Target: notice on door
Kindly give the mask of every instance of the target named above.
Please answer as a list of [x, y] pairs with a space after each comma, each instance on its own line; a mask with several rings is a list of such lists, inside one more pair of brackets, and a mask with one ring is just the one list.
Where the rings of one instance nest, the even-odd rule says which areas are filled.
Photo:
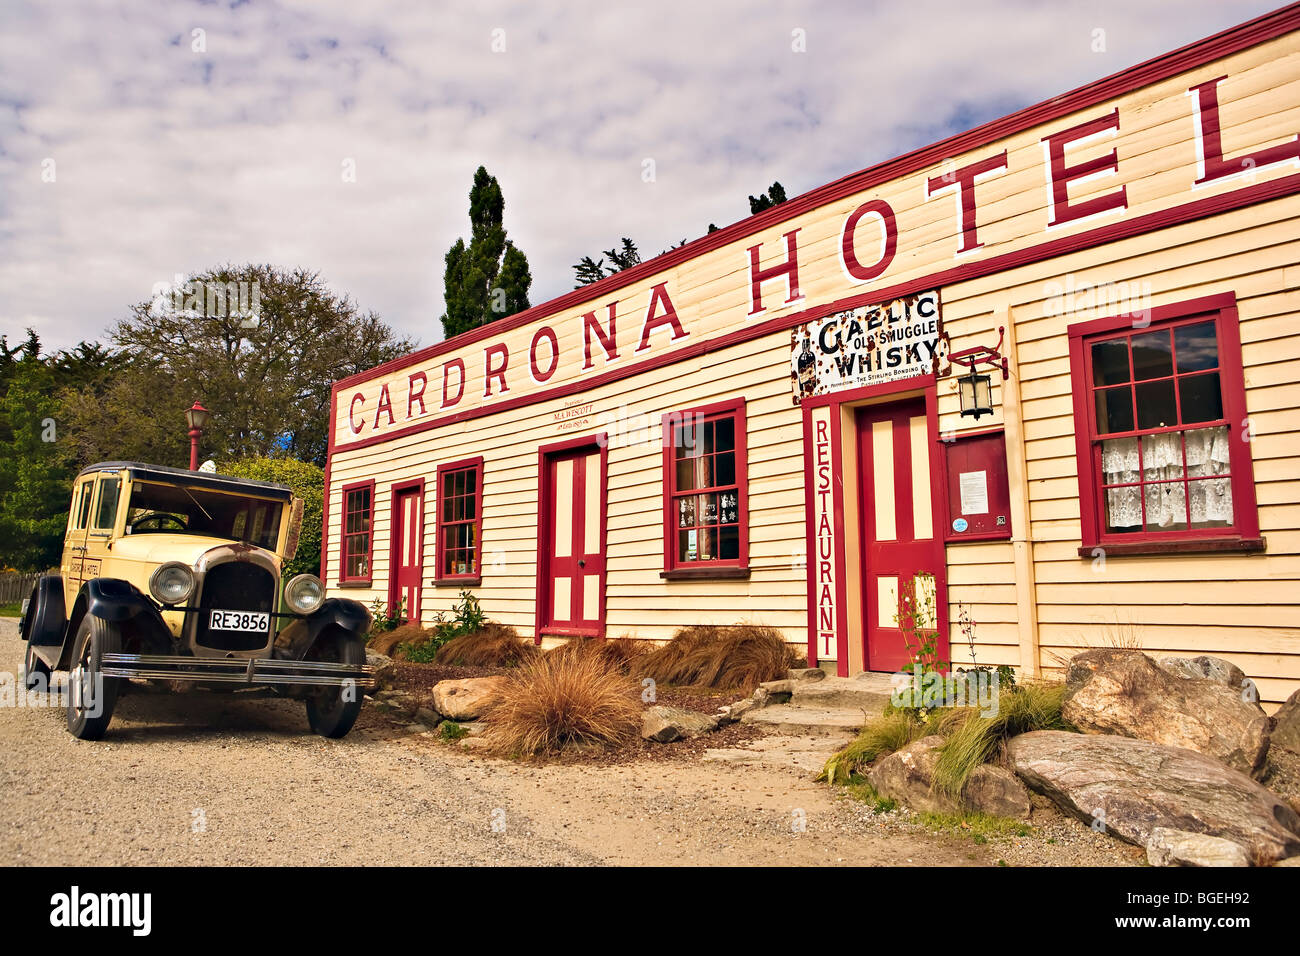
[[960, 472], [959, 479], [960, 505], [962, 515], [978, 515], [987, 514], [989, 509], [988, 483], [986, 471]]

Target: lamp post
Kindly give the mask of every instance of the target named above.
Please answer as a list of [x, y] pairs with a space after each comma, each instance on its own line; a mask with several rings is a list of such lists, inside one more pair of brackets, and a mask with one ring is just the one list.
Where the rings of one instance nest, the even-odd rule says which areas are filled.
[[189, 430], [188, 434], [191, 442], [189, 470], [194, 471], [198, 470], [199, 439], [212, 414], [197, 401], [186, 411], [185, 415]]

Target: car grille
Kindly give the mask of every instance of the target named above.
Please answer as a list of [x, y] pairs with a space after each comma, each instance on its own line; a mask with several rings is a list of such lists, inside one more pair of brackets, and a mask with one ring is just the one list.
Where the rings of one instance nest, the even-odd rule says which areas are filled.
[[[197, 644], [216, 649], [238, 651], [253, 650], [267, 646], [270, 639], [270, 632], [243, 632], [209, 628], [211, 609], [269, 612], [275, 611], [276, 582], [273, 574], [261, 566], [246, 562], [232, 561], [213, 566], [205, 573], [200, 597], [196, 637]], [[274, 618], [270, 630], [274, 630]]]

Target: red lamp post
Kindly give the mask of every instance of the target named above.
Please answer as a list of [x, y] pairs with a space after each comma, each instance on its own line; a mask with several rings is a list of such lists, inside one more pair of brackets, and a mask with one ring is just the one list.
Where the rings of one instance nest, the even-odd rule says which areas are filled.
[[212, 413], [197, 401], [186, 411], [185, 415], [189, 430], [188, 434], [191, 442], [189, 470], [194, 471], [198, 470], [199, 440], [205, 427]]

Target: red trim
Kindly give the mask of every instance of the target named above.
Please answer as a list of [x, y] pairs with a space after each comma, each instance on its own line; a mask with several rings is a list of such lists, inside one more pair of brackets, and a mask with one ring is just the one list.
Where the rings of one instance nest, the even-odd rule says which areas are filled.
[[[1101, 513], [1101, 471], [1093, 449], [1099, 440], [1086, 349], [1096, 339], [1135, 328], [1133, 315], [1118, 315], [1068, 326], [1068, 335], [1076, 441], [1076, 452], [1081, 518], [1081, 555], [1090, 556], [1093, 548], [1120, 553], [1155, 552], [1151, 545], [1168, 542], [1184, 543], [1190, 549], [1202, 543], [1222, 550], [1221, 541], [1258, 542], [1259, 532], [1251, 449], [1244, 433], [1247, 416], [1238, 314], [1235, 293], [1229, 292], [1150, 309], [1148, 324], [1139, 327], [1142, 332], [1180, 321], [1202, 317], [1214, 319], [1218, 343], [1220, 388], [1229, 440], [1234, 523], [1233, 528], [1106, 534]], [[1245, 544], [1240, 550], [1261, 550], [1255, 544]]]
[[421, 478], [393, 484], [390, 488], [390, 514], [389, 549], [390, 553], [389, 576], [389, 615], [393, 614], [399, 605], [398, 571], [401, 565], [399, 545], [403, 544], [401, 516], [399, 511], [402, 494], [416, 489], [418, 503], [419, 537], [417, 548], [420, 570], [419, 579], [415, 589], [414, 606], [407, 609], [408, 620], [419, 623], [421, 613], [426, 516], [425, 479]]
[[[669, 575], [685, 570], [704, 572], [711, 569], [748, 569], [748, 473], [746, 399], [741, 396], [732, 400], [668, 412], [662, 414], [662, 470], [664, 570]], [[687, 562], [678, 563], [676, 553], [677, 524], [672, 500], [676, 491], [674, 461], [672, 455], [672, 428], [682, 423], [688, 416], [705, 420], [731, 417], [734, 423], [735, 439], [734, 459], [737, 492], [738, 554], [737, 559]]]
[[[484, 457], [478, 456], [438, 465], [436, 473], [435, 504], [435, 560], [434, 579], [437, 584], [467, 583], [481, 580], [483, 551], [482, 542]], [[445, 551], [445, 537], [443, 533], [444, 475], [449, 472], [472, 470], [475, 474], [474, 570], [463, 574], [443, 574]]]
[[[835, 312], [845, 311], [984, 276], [1160, 229], [1182, 224], [1265, 201], [1300, 192], [1300, 173], [1198, 200], [1076, 234], [1045, 241], [1037, 245], [984, 260], [955, 266], [917, 279], [865, 293], [856, 294], [799, 312], [763, 321], [714, 338], [695, 341], [643, 361], [579, 379], [560, 386], [414, 424], [339, 446], [339, 450], [354, 450], [416, 434], [429, 429], [502, 412], [548, 400], [575, 395], [607, 383], [691, 359], [793, 327]], [[342, 383], [335, 383], [336, 393]]]
[[[534, 642], [539, 646], [544, 632], [551, 635], [605, 638], [606, 624], [608, 477], [608, 433], [602, 432], [596, 434], [543, 445], [538, 448], [537, 567], [534, 602]], [[601, 554], [598, 593], [598, 625], [593, 629], [546, 626], [551, 595], [548, 559], [551, 550], [550, 529], [546, 521], [547, 503], [553, 493], [547, 467], [549, 457], [580, 449], [598, 447], [600, 454], [600, 525], [599, 534]]]
[[[373, 579], [374, 528], [374, 518], [376, 509], [375, 484], [374, 478], [342, 486], [341, 509], [339, 583], [370, 585]], [[367, 571], [365, 575], [347, 576], [347, 537], [346, 524], [349, 513], [347, 502], [349, 493], [363, 489], [369, 490], [369, 514], [367, 526], [367, 542], [366, 563]]]
[[[532, 323], [547, 316], [594, 301], [697, 256], [766, 230], [811, 210], [973, 150], [1201, 66], [1300, 28], [1300, 3], [1295, 3], [1024, 109], [836, 180], [604, 279], [513, 315], [340, 380], [334, 387], [346, 387]], [[895, 298], [901, 293], [878, 293], [878, 298]]]
[[[327, 455], [323, 478], [322, 525], [320, 572], [321, 581], [328, 587], [328, 563], [329, 521], [331, 490], [331, 472], [337, 411], [334, 391], [332, 389], [327, 439]], [[340, 567], [339, 572], [341, 577], [342, 571]]]

